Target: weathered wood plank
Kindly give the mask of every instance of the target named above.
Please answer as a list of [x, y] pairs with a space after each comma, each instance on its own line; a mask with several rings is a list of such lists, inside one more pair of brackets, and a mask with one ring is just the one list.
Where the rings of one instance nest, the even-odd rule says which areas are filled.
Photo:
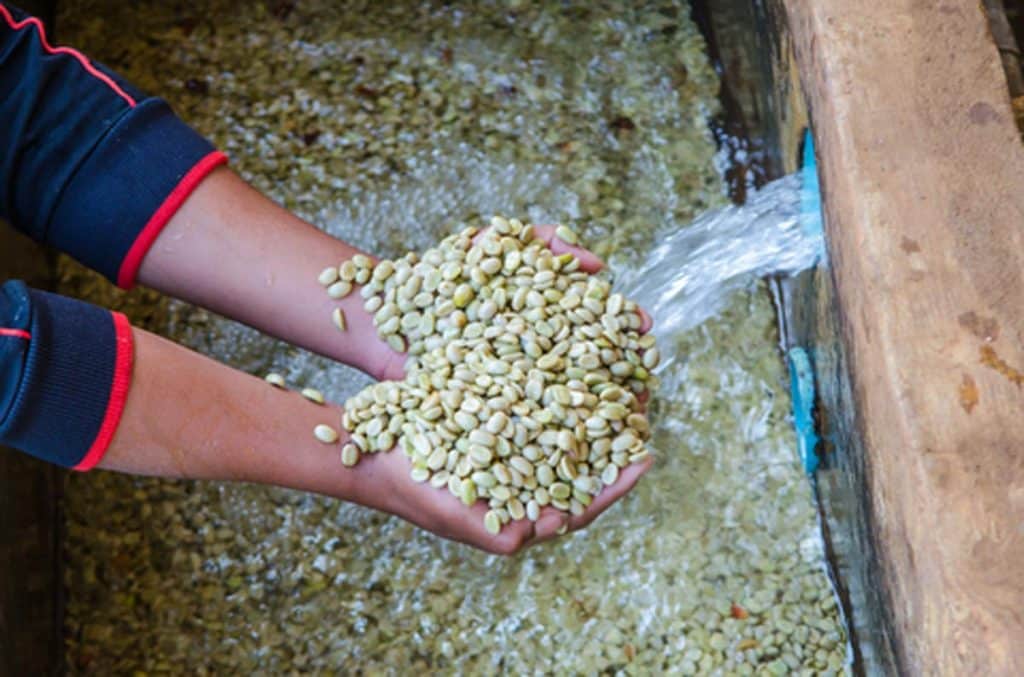
[[1024, 154], [1013, 119], [1004, 74], [980, 3], [846, 0], [784, 0], [818, 146], [831, 261], [844, 340], [849, 359], [875, 540], [901, 663], [908, 672], [926, 674], [1024, 674], [1024, 404]]

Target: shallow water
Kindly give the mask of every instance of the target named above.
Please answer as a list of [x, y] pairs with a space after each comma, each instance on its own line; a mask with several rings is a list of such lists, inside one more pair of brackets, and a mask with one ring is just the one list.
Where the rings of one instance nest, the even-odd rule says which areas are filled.
[[[795, 452], [784, 370], [775, 349], [774, 313], [763, 285], [747, 274], [717, 306], [714, 318], [696, 325], [708, 302], [681, 310], [691, 327], [666, 336], [676, 356], [654, 409], [659, 464], [637, 489], [590, 529], [509, 560], [491, 557], [417, 531], [400, 521], [324, 498], [263, 487], [139, 479], [100, 473], [70, 477], [67, 486], [67, 656], [74, 674], [355, 672], [668, 673], [843, 672], [846, 659], [845, 637], [824, 568], [815, 510]], [[493, 212], [570, 224], [626, 280], [660, 240], [709, 207], [724, 203], [706, 119], [714, 109], [717, 84], [685, 3], [544, 3], [286, 2], [116, 3], [111, 0], [63, 2], [62, 37], [171, 101], [182, 115], [231, 154], [235, 168], [265, 192], [331, 233], [384, 256], [424, 247], [456, 227]], [[366, 384], [367, 378], [203, 311], [141, 290], [123, 295], [64, 260], [61, 289], [128, 312], [134, 322], [254, 374], [274, 368], [295, 384], [314, 385], [338, 402]], [[672, 312], [654, 306], [668, 328]]]

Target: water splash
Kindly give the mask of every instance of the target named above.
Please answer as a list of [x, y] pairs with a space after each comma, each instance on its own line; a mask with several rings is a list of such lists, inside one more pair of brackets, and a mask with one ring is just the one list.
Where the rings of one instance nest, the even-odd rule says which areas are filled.
[[727, 206], [706, 212], [685, 228], [669, 229], [648, 254], [642, 265], [622, 271], [617, 284], [625, 295], [634, 299], [653, 316], [658, 337], [674, 335], [699, 325], [720, 311], [733, 293], [748, 286], [755, 279], [769, 275], [793, 275], [814, 265], [823, 251], [823, 236], [802, 226], [800, 176], [790, 175], [770, 183], [751, 195], [746, 204]]

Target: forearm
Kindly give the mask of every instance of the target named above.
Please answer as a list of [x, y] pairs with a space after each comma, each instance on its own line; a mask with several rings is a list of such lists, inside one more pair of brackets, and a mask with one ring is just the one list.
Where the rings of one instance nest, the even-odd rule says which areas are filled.
[[[483, 528], [483, 514], [487, 509], [483, 502], [468, 508], [446, 491], [409, 479], [410, 462], [399, 450], [363, 455], [355, 467], [342, 465], [339, 452], [347, 434], [340, 427], [341, 410], [335, 406], [317, 405], [297, 394], [276, 388], [259, 379], [227, 367], [142, 330], [134, 329], [134, 362], [131, 385], [119, 427], [98, 468], [149, 476], [253, 482], [324, 494], [394, 514], [446, 538], [462, 541], [493, 552], [513, 553], [528, 543], [553, 538], [561, 526], [571, 524], [567, 516], [546, 510], [538, 524], [523, 520], [493, 536]], [[645, 468], [624, 472], [619, 492], [595, 500], [590, 514], [572, 518], [582, 527], [630, 487]], [[327, 424], [339, 431], [342, 439], [329, 445], [319, 441], [312, 432], [318, 424]]]
[[[339, 454], [347, 435], [342, 428], [340, 408], [312, 403], [296, 393], [279, 389], [128, 324], [126, 317], [86, 303], [30, 289], [14, 280], [0, 287], [0, 445], [14, 447], [48, 462], [83, 471], [98, 468], [151, 476], [249, 481], [320, 493], [400, 515], [441, 533], [452, 526], [422, 505], [433, 506], [436, 490], [409, 481], [409, 460], [401, 453], [366, 454], [354, 468], [343, 465]], [[313, 434], [319, 424], [328, 424], [341, 434], [337, 443], [323, 444]], [[462, 522], [482, 532], [478, 519], [461, 516]], [[401, 500], [411, 489], [418, 490], [419, 503]], [[462, 504], [450, 496], [452, 509]], [[451, 537], [464, 538], [457, 530]]]
[[[189, 197], [163, 230], [143, 262], [138, 279], [144, 284], [218, 312], [312, 351], [361, 368], [379, 378], [385, 375], [386, 364], [381, 361], [381, 351], [374, 353], [378, 358], [368, 365], [364, 360], [367, 344], [377, 335], [357, 293], [353, 293], [339, 302], [328, 297], [316, 278], [323, 268], [338, 265], [359, 252], [289, 213], [255, 190], [226, 167], [215, 170]], [[347, 319], [347, 331], [343, 333], [331, 322], [331, 311], [340, 305]]]
[[346, 468], [339, 460], [340, 444], [323, 444], [312, 433], [317, 424], [328, 424], [341, 432], [339, 408], [312, 403], [296, 393], [274, 388], [258, 378], [239, 372], [135, 327], [133, 373], [120, 424], [99, 468], [144, 475], [198, 479], [251, 481], [323, 493], [365, 503], [366, 468]]
[[[34, 238], [64, 251], [124, 288], [130, 288], [138, 279], [158, 289], [242, 321], [289, 342], [352, 365], [380, 378], [401, 376], [403, 357], [380, 342], [357, 293], [339, 303], [329, 299], [316, 281], [319, 271], [351, 257], [356, 251], [278, 207], [225, 168], [215, 169], [227, 159], [173, 114], [165, 102], [145, 95], [110, 71], [68, 48], [53, 49], [38, 21], [0, 3], [0, 89], [16, 93], [0, 101], [0, 119], [10, 123], [0, 126], [0, 217]], [[332, 323], [332, 310], [341, 305], [348, 327], [343, 334]]]
[[[624, 469], [615, 485], [596, 498], [584, 514], [571, 517], [545, 508], [536, 524], [526, 520], [511, 524], [494, 537], [484, 529], [483, 516], [488, 507], [480, 501], [468, 509], [448, 491], [410, 480], [410, 459], [398, 451], [362, 455], [356, 467], [342, 465], [340, 453], [345, 437], [339, 408], [314, 404], [295, 393], [276, 389], [260, 379], [238, 372], [144, 331], [130, 327], [124, 317], [78, 301], [30, 290], [14, 281], [0, 287], [0, 442], [54, 463], [84, 471], [95, 467], [150, 476], [257, 482], [319, 493], [395, 514], [437, 534], [494, 552], [513, 553], [528, 543], [553, 537], [562, 527], [579, 528], [590, 522], [634, 484], [649, 464]], [[334, 425], [342, 440], [324, 444], [312, 434], [318, 424]]]

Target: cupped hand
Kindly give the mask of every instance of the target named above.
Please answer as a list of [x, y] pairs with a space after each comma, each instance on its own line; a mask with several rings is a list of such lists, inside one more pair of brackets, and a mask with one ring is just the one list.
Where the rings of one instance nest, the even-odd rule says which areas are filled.
[[483, 499], [468, 507], [445, 488], [434, 488], [428, 482], [418, 483], [410, 478], [411, 462], [399, 449], [388, 452], [364, 455], [353, 471], [364, 475], [361, 485], [366, 488], [366, 495], [356, 498], [360, 503], [395, 515], [441, 537], [463, 543], [494, 554], [513, 555], [532, 545], [549, 540], [561, 534], [586, 527], [615, 502], [631, 490], [638, 480], [653, 465], [653, 457], [623, 468], [614, 484], [606, 487], [580, 515], [571, 515], [549, 506], [542, 509], [536, 523], [526, 519], [509, 521], [496, 536], [484, 529], [484, 516], [489, 509]]
[[[586, 527], [614, 503], [631, 490], [639, 479], [654, 464], [653, 456], [622, 469], [615, 483], [605, 488], [580, 515], [572, 515], [548, 506], [542, 509], [536, 523], [526, 519], [511, 521], [495, 536], [484, 529], [484, 516], [488, 509], [483, 499], [468, 507], [445, 488], [434, 488], [428, 482], [418, 483], [410, 478], [411, 462], [399, 449], [386, 453], [365, 455], [354, 470], [366, 476], [362, 486], [373, 488], [359, 502], [400, 517], [422, 528], [445, 538], [464, 543], [495, 554], [512, 555], [531, 545], [549, 540], [559, 535]], [[381, 380], [398, 380], [404, 378], [405, 355], [392, 350], [376, 333], [371, 316], [363, 310], [361, 304], [349, 327], [366, 348], [357, 367]], [[598, 257], [586, 249], [567, 243], [556, 236], [554, 225], [535, 226], [535, 235], [555, 254], [571, 253], [580, 261], [580, 269], [592, 275], [605, 267]], [[653, 324], [650, 315], [638, 308], [641, 319], [640, 333], [647, 333]], [[645, 392], [639, 400], [645, 404], [647, 397]], [[488, 229], [483, 229], [476, 237], [481, 237]]]
[[[351, 365], [380, 380], [399, 380], [404, 378], [406, 355], [394, 350], [378, 335], [371, 316], [363, 307], [363, 302], [358, 287], [342, 302], [348, 323], [348, 330], [341, 340], [354, 341], [365, 348], [358, 352], [358, 357]], [[580, 261], [580, 269], [593, 275], [603, 269], [604, 264], [595, 254], [581, 247], [568, 244], [555, 235], [556, 226], [552, 225], [535, 226], [535, 235], [556, 255], [570, 253]], [[642, 309], [637, 309], [642, 321], [640, 332], [647, 333], [653, 324], [650, 316]], [[489, 229], [483, 228], [473, 240], [478, 240]]]

